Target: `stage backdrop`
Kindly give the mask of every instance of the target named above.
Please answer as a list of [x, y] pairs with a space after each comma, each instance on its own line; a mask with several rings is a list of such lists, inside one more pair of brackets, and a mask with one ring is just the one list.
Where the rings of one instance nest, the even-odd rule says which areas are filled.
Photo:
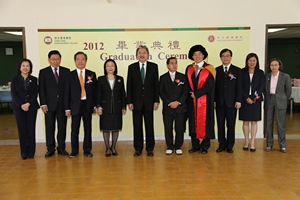
[[[103, 65], [106, 59], [110, 58], [116, 60], [118, 67], [118, 74], [124, 77], [126, 83], [128, 65], [137, 61], [135, 55], [137, 46], [141, 45], [145, 45], [149, 48], [150, 54], [149, 60], [158, 64], [160, 75], [167, 71], [166, 64], [166, 58], [173, 56], [178, 57], [179, 71], [184, 73], [186, 66], [192, 62], [188, 57], [188, 52], [191, 46], [196, 44], [200, 44], [204, 46], [208, 53], [208, 57], [205, 61], [217, 67], [221, 64], [219, 53], [223, 48], [230, 48], [233, 52], [232, 63], [242, 68], [245, 64], [245, 56], [249, 53], [250, 45], [250, 27], [218, 27], [184, 28], [67, 28], [63, 29], [51, 28], [43, 28], [38, 29], [40, 65], [41, 69], [48, 66], [47, 55], [50, 50], [59, 50], [62, 55], [62, 60], [61, 65], [73, 70], [75, 69], [74, 58], [74, 54], [79, 51], [85, 52], [88, 56], [88, 60], [86, 68], [96, 72], [97, 76], [104, 75], [104, 69]], [[132, 117], [132, 113], [128, 110], [123, 120], [123, 129], [120, 135], [123, 139], [131, 139], [133, 134]], [[164, 133], [162, 115], [162, 104], [160, 104], [159, 109], [154, 112], [154, 117], [155, 135], [159, 138], [163, 138]], [[99, 118], [96, 114], [93, 118], [93, 138], [96, 140], [103, 138], [99, 130]], [[241, 122], [238, 121], [236, 127], [237, 137], [241, 137], [242, 131]], [[70, 133], [70, 118], [68, 121], [68, 136]], [[81, 126], [81, 137], [83, 130]]]

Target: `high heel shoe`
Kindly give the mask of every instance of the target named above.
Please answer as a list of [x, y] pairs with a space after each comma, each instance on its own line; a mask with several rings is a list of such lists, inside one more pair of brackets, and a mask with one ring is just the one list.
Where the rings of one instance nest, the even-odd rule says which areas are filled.
[[250, 148], [251, 153], [252, 152], [255, 152], [256, 150], [256, 148]]
[[115, 148], [114, 151], [112, 147], [111, 150], [113, 156], [118, 156], [118, 153]]
[[247, 146], [243, 146], [243, 150], [248, 151], [249, 149], [250, 144]]
[[106, 157], [110, 157], [111, 155], [111, 149], [106, 149], [106, 154], [105, 155]]

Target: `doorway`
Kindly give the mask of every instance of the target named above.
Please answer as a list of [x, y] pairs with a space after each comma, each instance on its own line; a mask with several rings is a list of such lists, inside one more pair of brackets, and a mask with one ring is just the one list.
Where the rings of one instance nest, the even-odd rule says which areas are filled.
[[[286, 130], [287, 138], [300, 138], [300, 125], [298, 122], [300, 119], [300, 55], [300, 24], [279, 24], [275, 25], [274, 24], [270, 25], [266, 25], [266, 33], [265, 72], [268, 73], [268, 61], [273, 58], [278, 58], [282, 61], [283, 65], [283, 72], [284, 72], [290, 75], [293, 88], [291, 98], [289, 101], [288, 106], [286, 118]], [[276, 126], [274, 126], [274, 132], [276, 135]]]
[[[0, 95], [9, 93], [10, 89], [10, 84], [11, 78], [17, 74], [17, 69], [19, 61], [26, 56], [25, 35], [24, 27], [0, 27], [0, 61], [1, 59], [0, 68]], [[0, 97], [1, 100], [0, 105], [0, 140], [3, 141], [18, 140], [18, 133], [14, 116], [12, 111], [10, 102], [6, 102]]]

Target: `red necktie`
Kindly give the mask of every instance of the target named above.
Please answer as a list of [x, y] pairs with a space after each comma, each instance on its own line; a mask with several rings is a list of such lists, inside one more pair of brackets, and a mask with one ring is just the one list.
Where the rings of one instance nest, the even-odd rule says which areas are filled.
[[57, 68], [54, 68], [54, 73], [57, 84], [59, 80], [59, 76], [57, 72]]

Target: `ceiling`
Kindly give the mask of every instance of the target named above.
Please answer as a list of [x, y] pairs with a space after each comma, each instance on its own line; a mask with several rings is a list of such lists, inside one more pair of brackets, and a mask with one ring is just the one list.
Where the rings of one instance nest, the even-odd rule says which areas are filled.
[[16, 30], [8, 29], [1, 29], [0, 27], [0, 42], [22, 42], [22, 35], [15, 35], [7, 33], [4, 32], [6, 31], [15, 31], [22, 32], [22, 29], [14, 29]]
[[271, 33], [268, 33], [268, 39], [275, 39], [292, 38], [300, 38], [300, 26], [298, 27], [275, 27], [278, 28], [285, 28], [287, 29]]
[[[271, 33], [268, 33], [268, 38], [271, 39], [290, 38], [300, 38], [300, 26], [294, 26], [290, 27], [282, 26], [278, 26], [275, 28], [285, 28], [287, 29]], [[21, 42], [22, 40], [22, 36], [21, 36], [10, 34], [4, 32], [4, 29], [0, 29], [0, 42]], [[23, 30], [21, 29], [17, 29], [17, 30], [21, 32]], [[8, 31], [6, 28], [5, 31]], [[13, 31], [16, 31], [16, 29], [15, 30]]]

